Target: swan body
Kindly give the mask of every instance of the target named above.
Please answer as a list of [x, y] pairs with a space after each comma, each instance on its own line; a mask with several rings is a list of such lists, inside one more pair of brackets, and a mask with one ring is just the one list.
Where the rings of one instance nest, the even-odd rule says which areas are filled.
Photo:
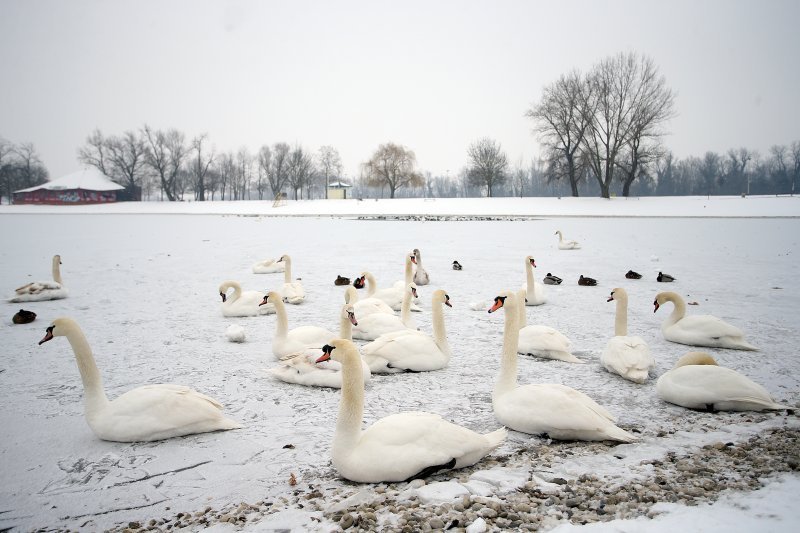
[[571, 240], [564, 240], [562, 232], [558, 230], [554, 233], [559, 236], [559, 241], [558, 248], [562, 250], [569, 250], [580, 249], [580, 245], [577, 241]]
[[314, 326], [302, 326], [289, 330], [287, 311], [281, 295], [273, 290], [262, 300], [262, 304], [274, 304], [277, 317], [275, 334], [272, 341], [273, 354], [279, 359], [285, 356], [312, 348], [320, 348], [337, 336], [325, 328]]
[[273, 273], [284, 272], [286, 264], [279, 260], [271, 259], [265, 259], [267, 260], [260, 261], [256, 263], [252, 266], [252, 272], [255, 274], [264, 274]]
[[551, 327], [540, 325], [526, 325], [527, 320], [524, 302], [525, 291], [519, 290], [516, 300], [519, 318], [518, 322], [519, 336], [517, 352], [524, 355], [536, 356], [549, 359], [559, 360], [572, 363], [585, 363], [570, 353], [571, 343], [567, 337], [557, 330]]
[[66, 298], [68, 295], [68, 291], [63, 285], [62, 279], [60, 271], [61, 259], [60, 255], [54, 255], [52, 259], [52, 271], [53, 281], [47, 281], [32, 282], [15, 289], [15, 294], [8, 301], [12, 303], [53, 300]]
[[106, 396], [99, 371], [87, 340], [77, 323], [69, 318], [59, 318], [53, 321], [40, 345], [58, 336], [66, 336], [76, 357], [84, 388], [84, 410], [86, 419], [93, 432], [102, 440], [121, 442], [153, 441], [197, 433], [240, 428], [240, 423], [222, 416], [222, 407], [217, 401], [186, 386], [171, 384], [146, 385], [129, 391], [110, 401]]
[[353, 305], [356, 316], [361, 319], [374, 313], [380, 313], [394, 315], [394, 310], [382, 300], [373, 297], [369, 297], [359, 300], [356, 288], [352, 286], [348, 286], [345, 292], [344, 298], [346, 303]]
[[[359, 279], [365, 279], [368, 287], [367, 295], [381, 300], [391, 307], [393, 311], [402, 311], [403, 298], [408, 284], [413, 282], [412, 276], [405, 276], [410, 281], [404, 286], [400, 288], [397, 282], [391, 287], [380, 289], [377, 288], [377, 283], [373, 275], [370, 272], [364, 271]], [[412, 303], [410, 310], [413, 311], [422, 311], [416, 304]]]
[[532, 306], [536, 306], [544, 304], [547, 300], [544, 291], [544, 286], [535, 280], [533, 274], [533, 270], [536, 266], [534, 258], [530, 256], [525, 257], [526, 283], [522, 285], [522, 289], [526, 291], [525, 305]]
[[648, 378], [650, 370], [655, 367], [655, 362], [645, 341], [638, 336], [627, 336], [627, 318], [628, 296], [626, 291], [622, 288], [614, 288], [607, 302], [616, 301], [615, 336], [610, 339], [600, 357], [600, 364], [610, 372], [617, 374], [624, 378], [639, 384], [644, 383]]
[[674, 292], [662, 292], [657, 294], [654, 304], [654, 313], [666, 302], [672, 302], [674, 306], [672, 313], [662, 324], [661, 328], [664, 338], [669, 341], [687, 345], [746, 350], [758, 350], [758, 348], [748, 343], [744, 338], [743, 332], [737, 328], [712, 315], [696, 315], [686, 316], [686, 305], [681, 296]]
[[[275, 313], [274, 305], [259, 307], [264, 297], [264, 293], [257, 291], [243, 291], [240, 284], [236, 281], [232, 280], [228, 280], [223, 282], [219, 287], [218, 291], [222, 301], [221, 307], [222, 315], [226, 317], [236, 317], [255, 316], [269, 314]], [[228, 297], [228, 290], [233, 289], [232, 295]]]
[[656, 382], [656, 392], [662, 400], [691, 409], [718, 411], [754, 411], [791, 409], [790, 407], [776, 403], [766, 389], [743, 375], [731, 369], [718, 366], [716, 362], [709, 354], [701, 352], [689, 352], [678, 360], [674, 368], [662, 374]]
[[343, 378], [341, 398], [331, 454], [333, 465], [342, 477], [356, 482], [371, 483], [405, 481], [427, 476], [439, 471], [461, 468], [474, 464], [501, 444], [508, 433], [503, 428], [483, 435], [445, 420], [438, 415], [424, 412], [409, 412], [391, 415], [379, 420], [363, 431], [364, 385], [360, 370], [360, 358], [354, 345], [349, 340], [337, 339], [325, 348], [325, 354], [320, 359], [332, 358], [341, 363]]
[[284, 254], [278, 261], [285, 264], [284, 277], [284, 283], [278, 291], [286, 303], [297, 305], [302, 303], [305, 298], [304, 288], [300, 282], [292, 279], [292, 274], [291, 267], [292, 263], [289, 255]]
[[444, 319], [443, 306], [452, 307], [448, 296], [443, 289], [435, 290], [432, 296], [432, 315], [433, 337], [416, 330], [406, 329], [381, 335], [374, 341], [365, 345], [362, 349], [364, 359], [373, 373], [392, 373], [408, 371], [416, 372], [437, 370], [446, 367], [451, 357], [451, 351], [447, 340]]
[[228, 341], [237, 343], [241, 343], [245, 341], [245, 332], [244, 328], [240, 325], [236, 324], [231, 324], [226, 330], [225, 334]]
[[411, 260], [416, 266], [416, 270], [413, 277], [414, 282], [418, 285], [426, 285], [430, 283], [429, 275], [422, 265], [421, 253], [419, 249], [415, 248], [411, 257], [410, 255]]
[[519, 338], [518, 315], [516, 308], [515, 295], [510, 291], [496, 298], [490, 313], [502, 307], [506, 307], [501, 367], [492, 397], [494, 413], [498, 421], [515, 430], [535, 435], [546, 434], [551, 438], [559, 440], [613, 440], [621, 442], [634, 442], [636, 438], [614, 424], [614, 416], [584, 393], [560, 384], [534, 384], [519, 386], [517, 382], [517, 345]]
[[400, 316], [384, 313], [372, 313], [360, 319], [358, 324], [353, 327], [353, 338], [365, 340], [375, 340], [380, 336], [387, 333], [409, 329], [416, 330], [416, 322], [411, 316], [410, 310], [412, 297], [417, 298], [417, 288], [414, 283], [410, 283], [405, 291]]

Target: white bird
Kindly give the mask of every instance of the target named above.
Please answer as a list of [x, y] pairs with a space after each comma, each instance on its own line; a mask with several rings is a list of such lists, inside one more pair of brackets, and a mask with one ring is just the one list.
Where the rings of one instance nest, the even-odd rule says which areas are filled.
[[415, 248], [413, 251], [413, 255], [410, 256], [411, 261], [416, 265], [416, 270], [413, 278], [414, 282], [418, 285], [426, 285], [430, 283], [429, 275], [422, 265], [421, 253], [419, 249]]
[[129, 391], [109, 402], [104, 390], [101, 377], [88, 342], [81, 329], [75, 321], [69, 318], [58, 318], [47, 328], [45, 337], [40, 341], [40, 345], [57, 336], [66, 336], [73, 350], [84, 387], [84, 412], [88, 424], [97, 437], [103, 440], [122, 442], [153, 441], [197, 433], [240, 428], [240, 423], [222, 416], [222, 405], [215, 400], [186, 386], [171, 384], [146, 385]]
[[504, 428], [483, 435], [445, 420], [436, 414], [423, 412], [407, 412], [384, 417], [362, 432], [364, 397], [364, 385], [361, 375], [359, 354], [352, 342], [338, 338], [327, 347], [321, 359], [332, 358], [342, 364], [343, 382], [338, 416], [331, 453], [333, 465], [342, 477], [356, 482], [369, 483], [407, 481], [428, 476], [440, 471], [460, 468], [472, 465], [503, 443], [507, 433]]
[[610, 372], [617, 374], [628, 380], [641, 384], [647, 380], [650, 370], [654, 368], [655, 361], [651, 354], [647, 343], [641, 338], [637, 336], [627, 336], [627, 318], [628, 296], [626, 291], [622, 288], [614, 288], [607, 302], [616, 301], [615, 324], [615, 336], [610, 339], [600, 357], [600, 364]]
[[546, 303], [547, 299], [546, 300], [544, 285], [538, 282], [534, 279], [533, 270], [536, 266], [534, 258], [531, 256], [526, 256], [525, 260], [526, 278], [526, 283], [522, 284], [522, 289], [526, 291], [525, 305], [532, 306], [537, 306]]
[[[275, 310], [273, 305], [259, 307], [265, 295], [266, 294], [258, 291], [243, 291], [240, 284], [236, 281], [231, 280], [227, 280], [220, 285], [218, 291], [222, 300], [221, 309], [222, 315], [226, 317], [236, 317], [255, 316], [269, 314], [273, 314]], [[232, 295], [228, 297], [228, 290], [233, 289]]]
[[292, 280], [292, 269], [291, 271], [292, 262], [289, 255], [284, 254], [278, 261], [285, 264], [284, 277], [284, 283], [278, 291], [281, 295], [286, 303], [289, 303], [295, 305], [301, 304], [305, 298], [305, 294], [304, 289], [300, 281]]
[[227, 328], [225, 333], [227, 338], [230, 342], [241, 343], [245, 341], [245, 332], [244, 328], [240, 325], [236, 324], [232, 324]]
[[672, 302], [674, 306], [672, 313], [662, 324], [661, 328], [664, 338], [669, 341], [686, 345], [748, 350], [754, 351], [759, 349], [746, 341], [741, 330], [712, 315], [696, 315], [686, 316], [686, 305], [681, 296], [674, 292], [661, 292], [656, 295], [654, 303], [654, 313], [666, 302]]
[[373, 373], [392, 373], [408, 371], [418, 372], [436, 370], [446, 367], [451, 357], [451, 351], [447, 339], [444, 319], [443, 306], [452, 307], [448, 296], [444, 290], [439, 289], [433, 292], [431, 305], [433, 337], [416, 330], [406, 329], [382, 335], [372, 342], [365, 345], [362, 349], [364, 359]]
[[260, 261], [256, 263], [252, 266], [252, 272], [256, 274], [266, 274], [273, 273], [284, 272], [286, 264], [279, 260], [271, 259], [265, 259], [267, 260]]
[[52, 259], [52, 273], [53, 281], [46, 281], [32, 282], [15, 289], [15, 295], [7, 301], [14, 303], [62, 299], [68, 297], [68, 292], [63, 283], [60, 271], [61, 259], [60, 255], [54, 255]]
[[577, 241], [571, 240], [564, 240], [562, 233], [559, 229], [554, 233], [559, 236], [559, 242], [558, 247], [562, 250], [567, 250], [580, 249], [580, 245]]
[[519, 313], [519, 319], [518, 323], [519, 329], [518, 353], [525, 355], [534, 356], [574, 363], [585, 363], [570, 352], [571, 348], [571, 342], [567, 337], [554, 328], [542, 325], [527, 325], [525, 298], [525, 290], [518, 290], [516, 301]]
[[[316, 362], [323, 354], [321, 348], [301, 351], [281, 358], [279, 366], [269, 370], [270, 374], [277, 379], [286, 382], [309, 386], [341, 388], [342, 384], [341, 364], [332, 360]], [[342, 307], [340, 318], [340, 337], [351, 341], [352, 331], [352, 326], [358, 323], [352, 305], [346, 304]], [[369, 381], [371, 374], [369, 368], [362, 358], [362, 372], [364, 382]], [[335, 339], [331, 337], [330, 342]]]
[[317, 326], [302, 326], [289, 330], [287, 311], [281, 295], [273, 290], [262, 300], [262, 305], [273, 304], [277, 315], [275, 334], [272, 340], [273, 353], [277, 359], [298, 352], [304, 351], [310, 348], [320, 348], [337, 336], [328, 330]]
[[412, 302], [412, 298], [417, 299], [417, 288], [414, 283], [410, 283], [404, 292], [400, 316], [392, 314], [380, 313], [373, 313], [359, 319], [359, 323], [353, 328], [353, 338], [365, 340], [374, 340], [384, 334], [400, 330], [410, 329], [415, 330], [417, 329], [415, 320], [411, 316], [410, 310]]
[[[367, 296], [377, 298], [383, 301], [395, 311], [401, 311], [402, 307], [403, 298], [406, 291], [405, 287], [401, 288], [396, 285], [388, 288], [380, 289], [377, 288], [377, 284], [374, 275], [367, 271], [361, 273], [361, 281], [366, 281], [367, 287]], [[411, 311], [422, 311], [419, 307], [412, 303], [411, 307]]]
[[709, 354], [702, 352], [689, 352], [679, 359], [673, 369], [666, 372], [657, 380], [656, 387], [657, 394], [664, 401], [692, 409], [715, 411], [754, 411], [791, 409], [791, 407], [776, 403], [766, 389], [743, 375], [731, 369], [718, 366], [715, 360]]
[[359, 300], [356, 288], [349, 284], [346, 289], [344, 295], [345, 303], [352, 304], [356, 314], [360, 319], [374, 313], [380, 313], [394, 315], [395, 311], [382, 300], [373, 297], [369, 297]]
[[493, 312], [502, 307], [506, 307], [501, 367], [492, 397], [495, 416], [502, 424], [515, 430], [535, 435], [547, 434], [550, 438], [560, 440], [613, 440], [623, 442], [633, 442], [637, 438], [613, 424], [615, 420], [610, 413], [585, 394], [569, 387], [558, 384], [532, 384], [519, 386], [517, 382], [517, 346], [519, 338], [518, 316], [514, 293], [509, 291], [495, 298], [495, 303], [489, 312]]

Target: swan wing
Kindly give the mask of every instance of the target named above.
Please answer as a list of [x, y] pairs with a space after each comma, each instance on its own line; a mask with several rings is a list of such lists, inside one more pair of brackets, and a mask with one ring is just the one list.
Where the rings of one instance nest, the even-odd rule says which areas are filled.
[[600, 358], [600, 362], [608, 371], [618, 374], [627, 379], [641, 383], [645, 381], [651, 368], [655, 367], [655, 362], [646, 343], [640, 337], [624, 336], [616, 336], [610, 339]]
[[739, 373], [729, 368], [710, 365], [691, 365], [671, 370], [662, 375], [657, 382], [657, 392], [661, 398], [668, 402], [692, 408], [703, 409], [708, 405], [712, 405], [729, 402], [735, 403], [739, 402], [770, 407], [776, 405], [769, 393], [765, 388]]

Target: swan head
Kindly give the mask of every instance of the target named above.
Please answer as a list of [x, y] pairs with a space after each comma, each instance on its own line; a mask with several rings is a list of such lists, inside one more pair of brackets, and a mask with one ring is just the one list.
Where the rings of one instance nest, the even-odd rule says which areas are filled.
[[526, 259], [527, 263], [528, 261], [532, 267], [536, 268], [535, 259], [531, 256], [527, 256]]
[[284, 254], [279, 258], [277, 262], [287, 262], [287, 263], [291, 261], [290, 256], [286, 254]]
[[678, 368], [682, 366], [697, 365], [717, 365], [717, 363], [711, 355], [705, 352], [693, 351], [694, 352], [689, 352], [684, 355], [678, 360], [673, 368]]
[[356, 319], [353, 305], [347, 304], [343, 306], [342, 312], [342, 316], [350, 321], [352, 325], [357, 326], [358, 324]]
[[675, 292], [661, 292], [656, 295], [654, 302], [654, 313], [659, 309], [661, 305], [668, 301], [675, 301], [676, 296], [678, 299], [679, 297]]
[[494, 303], [487, 313], [492, 313], [503, 307], [504, 307], [508, 295], [499, 295], [494, 298]]
[[407, 288], [415, 299], [418, 298], [417, 289], [417, 285], [413, 282], [408, 284]]
[[325, 345], [322, 348], [323, 354], [315, 361], [318, 363], [330, 360], [334, 360], [339, 362], [343, 362], [347, 351], [356, 350], [355, 346], [351, 341], [344, 339], [336, 339]]
[[59, 254], [55, 254], [57, 255], [54, 255], [53, 260], [54, 263], [60, 265], [62, 264], [61, 257]]
[[282, 301], [281, 295], [274, 291], [270, 291], [267, 295], [266, 294], [259, 305], [259, 306], [268, 304], [269, 303], [275, 303], [280, 300]]
[[236, 288], [240, 286], [237, 281], [228, 280], [220, 284], [218, 291], [223, 303], [225, 303], [227, 299], [227, 291], [231, 288]]
[[608, 296], [607, 302], [609, 302], [626, 297], [627, 295], [626, 291], [622, 288], [614, 288], [611, 292], [609, 298]]
[[45, 336], [39, 341], [38, 345], [40, 345], [51, 340], [57, 336], [63, 336], [67, 335], [69, 329], [71, 329], [75, 324], [74, 320], [67, 318], [56, 318], [46, 329]]
[[433, 297], [433, 302], [441, 303], [447, 306], [452, 308], [450, 301], [449, 296], [443, 289], [439, 289], [434, 292]]
[[561, 236], [562, 234], [560, 230], [556, 230], [556, 233], [555, 231], [554, 235], [558, 235]]

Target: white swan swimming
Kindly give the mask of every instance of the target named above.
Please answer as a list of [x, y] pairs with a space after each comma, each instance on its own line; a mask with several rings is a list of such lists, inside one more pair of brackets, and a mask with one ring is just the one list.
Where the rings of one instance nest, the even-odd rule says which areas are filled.
[[522, 284], [522, 289], [526, 291], [526, 296], [525, 305], [530, 306], [537, 306], [546, 303], [547, 299], [546, 300], [544, 285], [538, 282], [534, 279], [533, 270], [536, 266], [534, 258], [530, 256], [525, 257], [526, 283]]
[[15, 295], [8, 300], [13, 303], [62, 299], [68, 297], [68, 292], [63, 283], [60, 271], [61, 259], [60, 255], [54, 255], [52, 259], [52, 273], [53, 281], [46, 281], [32, 282], [15, 289]]
[[518, 322], [519, 330], [518, 353], [533, 356], [580, 364], [585, 363], [570, 352], [571, 343], [567, 337], [557, 330], [551, 327], [540, 325], [527, 325], [525, 298], [525, 290], [519, 289], [516, 300], [519, 313], [519, 318]]
[[278, 291], [281, 295], [286, 303], [296, 305], [300, 304], [304, 301], [305, 297], [304, 289], [300, 281], [292, 280], [292, 261], [289, 255], [285, 254], [278, 261], [285, 264], [284, 277], [284, 283]]
[[718, 366], [715, 360], [709, 354], [702, 352], [689, 352], [679, 359], [674, 367], [660, 376], [656, 384], [657, 395], [664, 401], [692, 409], [715, 411], [752, 411], [792, 409], [790, 407], [776, 403], [766, 389], [743, 375], [731, 369]]
[[628, 380], [641, 384], [647, 380], [650, 370], [654, 368], [655, 361], [651, 354], [647, 344], [640, 336], [627, 336], [627, 319], [628, 297], [627, 292], [622, 288], [614, 288], [607, 302], [616, 301], [615, 326], [615, 336], [610, 339], [600, 357], [600, 364], [610, 372], [617, 374]]
[[357, 289], [350, 284], [345, 290], [344, 297], [345, 303], [352, 304], [357, 317], [362, 318], [374, 313], [380, 313], [394, 315], [395, 311], [382, 300], [373, 297], [369, 297], [362, 299], [358, 299]]
[[273, 355], [279, 359], [285, 356], [312, 348], [320, 348], [337, 336], [328, 330], [317, 326], [302, 326], [289, 330], [287, 311], [281, 295], [275, 291], [271, 291], [262, 299], [262, 305], [273, 304], [277, 315], [275, 334], [272, 340]]
[[[396, 284], [391, 287], [380, 289], [377, 288], [377, 283], [373, 274], [368, 271], [364, 271], [361, 275], [361, 280], [366, 280], [367, 286], [367, 296], [377, 298], [383, 301], [395, 311], [402, 311], [403, 298], [405, 294], [407, 285], [401, 288]], [[412, 302], [411, 307], [411, 311], [421, 311], [421, 309]]]
[[495, 416], [502, 424], [515, 430], [535, 435], [547, 434], [550, 438], [560, 440], [613, 440], [623, 442], [634, 442], [636, 437], [614, 425], [614, 417], [606, 410], [585, 394], [569, 387], [558, 384], [532, 384], [519, 386], [517, 382], [517, 346], [519, 338], [518, 316], [514, 293], [509, 291], [495, 298], [495, 304], [489, 309], [490, 313], [502, 307], [506, 307], [501, 367], [492, 397]]
[[88, 424], [97, 437], [104, 440], [122, 442], [153, 441], [197, 433], [240, 428], [240, 423], [222, 416], [222, 407], [217, 401], [186, 386], [171, 384], [146, 385], [129, 391], [110, 401], [105, 394], [100, 374], [88, 342], [78, 324], [72, 318], [58, 318], [48, 327], [40, 345], [58, 336], [66, 336], [73, 350], [84, 387], [84, 412]]
[[392, 373], [408, 371], [418, 372], [436, 370], [446, 367], [451, 357], [451, 351], [447, 339], [444, 319], [443, 306], [452, 307], [449, 297], [444, 290], [439, 289], [433, 292], [431, 305], [433, 337], [416, 330], [406, 329], [382, 335], [372, 342], [365, 345], [362, 349], [363, 357], [373, 373]]
[[353, 338], [365, 340], [374, 340], [384, 334], [400, 330], [410, 329], [417, 330], [416, 321], [411, 316], [410, 310], [412, 302], [412, 298], [417, 299], [417, 288], [414, 283], [410, 283], [404, 292], [400, 316], [384, 313], [373, 313], [359, 319], [359, 323], [353, 329]]
[[[227, 280], [220, 285], [218, 291], [222, 300], [221, 309], [222, 315], [226, 317], [238, 317], [255, 316], [275, 313], [274, 306], [260, 306], [265, 294], [258, 291], [243, 291], [240, 284], [236, 281], [232, 280]], [[232, 295], [228, 296], [228, 290], [233, 289]]]
[[[316, 362], [323, 354], [321, 348], [301, 351], [281, 358], [279, 366], [269, 370], [270, 374], [277, 379], [285, 382], [309, 386], [341, 388], [342, 384], [341, 364], [332, 360]], [[340, 316], [340, 337], [351, 341], [352, 326], [358, 323], [356, 319], [353, 305], [345, 304], [342, 308]], [[369, 381], [371, 373], [366, 363], [362, 359], [362, 375], [364, 382]], [[335, 339], [331, 338], [329, 342]]]
[[743, 332], [737, 328], [712, 315], [696, 315], [686, 316], [686, 306], [684, 300], [677, 293], [669, 291], [657, 293], [654, 303], [654, 313], [666, 302], [672, 302], [674, 306], [672, 313], [662, 324], [661, 328], [664, 338], [669, 341], [687, 345], [712, 347], [754, 351], [759, 349], [745, 341]]
[[416, 265], [416, 270], [413, 277], [414, 282], [418, 285], [426, 285], [430, 283], [429, 275], [422, 265], [421, 253], [419, 249], [415, 248], [412, 253], [414, 254], [410, 256], [411, 261]]
[[558, 248], [562, 250], [567, 250], [580, 249], [580, 245], [577, 241], [571, 240], [564, 240], [562, 233], [559, 229], [554, 233], [559, 236], [559, 241]]
[[338, 338], [326, 347], [322, 360], [332, 358], [342, 364], [343, 382], [339, 410], [331, 453], [333, 465], [341, 476], [354, 482], [369, 483], [407, 481], [428, 476], [440, 471], [461, 468], [474, 464], [501, 444], [508, 433], [504, 428], [483, 435], [445, 420], [436, 414], [423, 412], [408, 412], [391, 415], [380, 419], [363, 431], [364, 385], [361, 375], [359, 354], [352, 342]]
[[256, 263], [252, 266], [252, 272], [255, 274], [266, 274], [273, 273], [284, 272], [286, 264], [280, 261], [280, 259], [277, 260], [273, 259], [265, 259], [267, 260], [260, 261]]

